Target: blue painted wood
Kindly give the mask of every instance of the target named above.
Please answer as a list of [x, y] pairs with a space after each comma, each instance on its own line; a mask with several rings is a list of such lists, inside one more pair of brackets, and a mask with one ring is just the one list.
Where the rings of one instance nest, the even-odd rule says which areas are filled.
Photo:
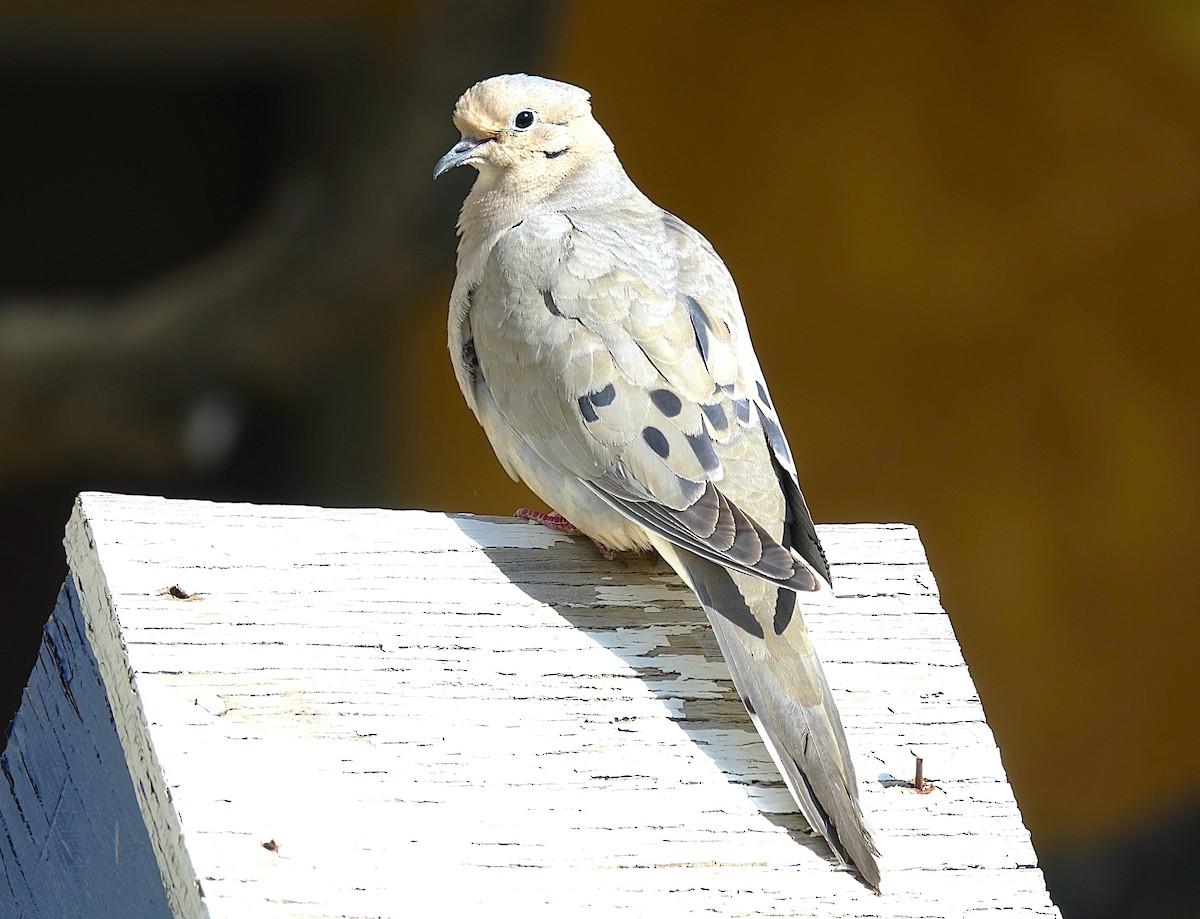
[[62, 919], [66, 917], [145, 917], [149, 919], [171, 916], [158, 866], [135, 796], [134, 788], [94, 656], [85, 635], [84, 621], [74, 585], [69, 578], [45, 627], [39, 656], [10, 729], [6, 748], [0, 758], [0, 919]]

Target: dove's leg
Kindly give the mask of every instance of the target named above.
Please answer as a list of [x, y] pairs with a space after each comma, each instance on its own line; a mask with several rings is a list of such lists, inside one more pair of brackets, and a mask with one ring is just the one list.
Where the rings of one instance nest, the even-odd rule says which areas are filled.
[[[519, 518], [536, 522], [569, 535], [587, 535], [559, 513], [555, 512], [546, 513], [523, 507], [517, 510], [514, 515]], [[611, 561], [616, 557], [616, 551], [599, 541], [592, 539], [594, 543], [604, 558]]]
[[521, 519], [533, 521], [570, 535], [584, 535], [582, 531], [560, 514], [556, 512], [545, 513], [528, 508], [522, 507], [516, 510], [514, 516]]

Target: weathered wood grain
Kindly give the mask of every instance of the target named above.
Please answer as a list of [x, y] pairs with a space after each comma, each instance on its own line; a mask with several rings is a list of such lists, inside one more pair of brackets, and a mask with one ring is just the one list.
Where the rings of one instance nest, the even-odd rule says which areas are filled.
[[[591, 545], [521, 521], [396, 511], [266, 507], [85, 494], [67, 531], [68, 558], [144, 816], [175, 915], [212, 917], [462, 915], [518, 910], [525, 915], [627, 914], [876, 917], [1057, 916], [916, 532], [904, 525], [823, 526], [840, 601], [805, 610], [845, 720], [865, 804], [883, 848], [883, 897], [832, 864], [823, 841], [811, 838], [736, 696], [701, 611], [668, 568], [647, 557], [604, 562]], [[915, 750], [937, 790], [920, 796], [902, 786], [913, 774]]]
[[164, 917], [170, 914], [155, 853], [147, 835], [103, 683], [95, 663], [75, 587], [68, 581], [61, 590], [53, 613], [44, 630], [39, 657], [25, 687], [22, 704], [9, 728], [6, 747], [0, 757], [0, 917], [7, 919], [62, 919], [66, 917]]

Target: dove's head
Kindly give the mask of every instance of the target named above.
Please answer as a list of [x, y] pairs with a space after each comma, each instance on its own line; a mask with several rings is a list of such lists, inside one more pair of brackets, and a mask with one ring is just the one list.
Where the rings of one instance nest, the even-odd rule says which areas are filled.
[[436, 165], [434, 178], [459, 165], [475, 166], [486, 184], [499, 183], [533, 193], [548, 193], [581, 164], [612, 151], [612, 143], [592, 116], [588, 93], [577, 86], [534, 76], [519, 74], [493, 77], [476, 84], [459, 97], [452, 117], [463, 138]]

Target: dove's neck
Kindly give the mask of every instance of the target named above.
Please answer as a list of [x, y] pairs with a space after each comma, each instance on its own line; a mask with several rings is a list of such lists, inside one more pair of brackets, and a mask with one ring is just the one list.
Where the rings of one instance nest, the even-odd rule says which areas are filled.
[[615, 154], [608, 150], [599, 152], [561, 175], [551, 175], [544, 172], [528, 175], [517, 172], [498, 174], [481, 172], [465, 201], [459, 218], [458, 276], [474, 276], [482, 267], [500, 235], [528, 218], [544, 214], [562, 213], [609, 204], [619, 200], [642, 196], [625, 172]]

